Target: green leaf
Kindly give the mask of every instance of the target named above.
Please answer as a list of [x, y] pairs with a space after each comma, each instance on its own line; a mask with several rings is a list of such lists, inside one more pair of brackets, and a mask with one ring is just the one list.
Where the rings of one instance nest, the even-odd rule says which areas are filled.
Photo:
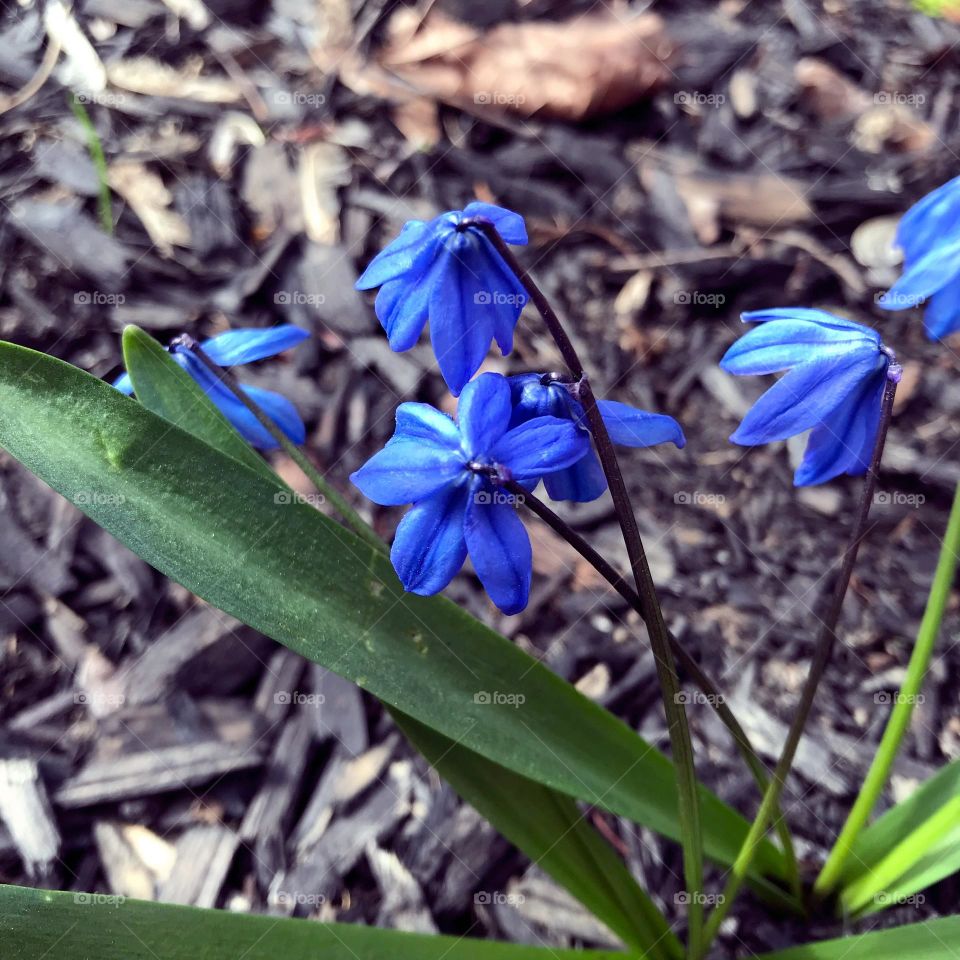
[[955, 960], [960, 950], [960, 917], [948, 917], [905, 926], [813, 943], [761, 955], [757, 960]]
[[[181, 430], [82, 371], [47, 356], [9, 344], [0, 344], [0, 445], [153, 566], [215, 606], [352, 681], [431, 728], [511, 770], [568, 795], [629, 818], [674, 839], [678, 837], [675, 774], [670, 762], [622, 723], [530, 657], [447, 600], [405, 594], [383, 555], [309, 506], [283, 494], [275, 482]], [[703, 826], [707, 854], [721, 863], [731, 863], [748, 829], [744, 818], [703, 788]], [[783, 878], [782, 855], [765, 840], [757, 857], [757, 874]]]
[[44, 957], [77, 960], [274, 960], [462, 960], [625, 960], [623, 953], [547, 949], [457, 937], [420, 935], [357, 925], [316, 922], [154, 903], [103, 895], [40, 890], [0, 885], [0, 935], [6, 960], [39, 960]]
[[653, 956], [682, 957], [683, 949], [660, 911], [638, 885], [615, 852], [583, 818], [572, 800], [463, 748], [396, 709], [391, 711], [394, 721], [443, 778], [486, 819], [574, 895], [628, 945]]
[[[430, 749], [429, 759], [488, 820], [563, 885], [627, 944], [642, 949], [649, 947], [652, 958], [680, 956], [680, 946], [662, 915], [635, 882], [620, 860], [580, 816], [572, 799], [511, 772], [395, 710], [393, 716], [416, 747]], [[152, 337], [135, 327], [126, 327], [123, 341], [126, 366], [134, 383], [138, 399], [143, 405], [230, 455], [239, 440], [245, 452], [250, 450], [196, 383]]]
[[134, 325], [124, 328], [122, 342], [125, 366], [130, 378], [138, 401], [149, 410], [205, 441], [216, 449], [270, 478], [282, 488], [282, 483], [269, 466], [240, 435], [197, 383], [156, 340]]
[[[960, 547], [960, 485], [958, 485], [936, 567], [927, 603], [905, 676], [882, 737], [854, 805], [814, 886], [814, 893], [821, 896], [832, 891], [840, 878], [847, 886], [862, 874], [867, 865], [864, 855], [875, 857], [883, 854], [902, 837], [902, 823], [897, 825], [897, 832], [875, 833], [876, 839], [857, 842], [887, 780], [911, 719], [915, 702], [921, 700], [920, 693], [954, 581]], [[935, 878], [946, 876], [946, 871]]]

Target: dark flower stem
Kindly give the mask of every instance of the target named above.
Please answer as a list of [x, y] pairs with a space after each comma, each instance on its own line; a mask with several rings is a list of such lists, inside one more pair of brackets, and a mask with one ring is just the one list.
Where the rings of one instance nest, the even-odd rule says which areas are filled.
[[180, 345], [190, 350], [230, 391], [272, 436], [340, 515], [354, 533], [380, 552], [384, 552], [385, 546], [383, 542], [369, 526], [309, 460], [300, 448], [290, 440], [276, 424], [242, 389], [232, 373], [214, 362], [205, 352], [194, 338], [188, 335], [181, 335], [172, 342], [171, 346]]
[[[643, 619], [644, 615], [639, 595], [610, 563], [595, 550], [590, 543], [572, 528], [546, 504], [515, 481], [508, 481], [502, 484], [518, 501], [543, 521], [577, 551], [619, 594]], [[669, 640], [680, 670], [697, 685], [728, 730], [759, 788], [761, 794], [765, 794], [770, 781], [765, 767], [750, 742], [749, 737], [736, 718], [719, 689], [675, 637], [670, 632]], [[788, 827], [779, 810], [775, 810], [775, 822], [786, 860], [787, 872], [799, 910], [803, 899], [794, 847]]]
[[701, 956], [705, 956], [749, 871], [758, 843], [766, 831], [772, 814], [779, 802], [786, 778], [790, 770], [820, 682], [830, 661], [837, 640], [836, 628], [860, 547], [868, 532], [868, 517], [874, 496], [886, 437], [890, 423], [901, 367], [894, 362], [889, 365], [882, 401], [880, 422], [870, 464], [865, 475], [852, 538], [846, 547], [828, 611], [821, 624], [810, 669], [781, 754], [760, 807], [731, 870], [722, 898], [709, 918]]
[[660, 684], [678, 782], [678, 811], [684, 855], [684, 875], [688, 896], [688, 946], [691, 956], [699, 955], [702, 934], [703, 908], [700, 893], [703, 887], [703, 849], [698, 790], [691, 738], [680, 691], [680, 685], [669, 637], [632, 506], [614, 449], [578, 355], [559, 318], [540, 289], [518, 261], [493, 224], [484, 218], [465, 218], [460, 225], [463, 230], [472, 227], [482, 231], [526, 290], [549, 330], [576, 385], [577, 395], [584, 408], [602, 468], [606, 477], [639, 595], [642, 616], [647, 626]]

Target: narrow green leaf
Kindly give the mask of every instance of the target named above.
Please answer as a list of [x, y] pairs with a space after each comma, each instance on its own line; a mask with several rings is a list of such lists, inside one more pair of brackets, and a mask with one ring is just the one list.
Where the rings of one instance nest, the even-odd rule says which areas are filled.
[[124, 329], [122, 341], [125, 367], [131, 379], [137, 400], [149, 410], [198, 437], [218, 450], [270, 478], [279, 486], [283, 484], [269, 466], [239, 434], [196, 382], [156, 340], [132, 324]]
[[[841, 877], [848, 884], [861, 875], [866, 866], [858, 839], [885, 785], [906, 732], [926, 674], [955, 577], [960, 547], [960, 486], [958, 484], [925, 610], [908, 666], [907, 672], [867, 775], [848, 817], [814, 886], [814, 892], [821, 896], [833, 891]], [[904, 834], [894, 833], [883, 837], [881, 842], [873, 844], [878, 852], [884, 852]]]
[[682, 947], [660, 911], [638, 885], [615, 852], [582, 817], [573, 800], [465, 749], [396, 709], [391, 711], [395, 722], [443, 778], [487, 820], [574, 895], [628, 945], [653, 956], [682, 957]]
[[[82, 371], [47, 356], [9, 344], [0, 344], [0, 445], [153, 566], [220, 609], [351, 680], [435, 730], [511, 770], [568, 795], [618, 813], [674, 839], [678, 836], [676, 783], [672, 764], [622, 723], [509, 642], [442, 597], [424, 598], [404, 593], [386, 557], [307, 505], [278, 496], [276, 483], [162, 419]], [[721, 863], [731, 862], [748, 830], [745, 820], [706, 789], [702, 790], [703, 826], [707, 854]], [[783, 877], [783, 856], [766, 840], [760, 846], [755, 876]]]
[[757, 960], [955, 960], [960, 952], [960, 917], [953, 916], [909, 925], [803, 945], [761, 955]]
[[547, 949], [448, 936], [429, 936], [340, 923], [333, 924], [154, 903], [104, 895], [40, 890], [0, 885], [0, 936], [5, 960], [40, 960], [45, 957], [72, 960], [304, 960], [532, 960], [625, 960], [623, 953]]

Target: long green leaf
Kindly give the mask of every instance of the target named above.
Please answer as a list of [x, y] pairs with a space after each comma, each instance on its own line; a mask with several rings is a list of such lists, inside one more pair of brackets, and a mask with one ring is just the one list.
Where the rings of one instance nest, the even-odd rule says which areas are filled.
[[638, 885], [614, 851], [583, 818], [572, 800], [463, 748], [395, 709], [392, 714], [400, 728], [443, 778], [501, 832], [570, 891], [628, 945], [653, 956], [681, 957], [683, 949], [661, 913]]
[[761, 955], [757, 960], [955, 960], [960, 952], [960, 917], [953, 916], [909, 925], [803, 945]]
[[[394, 718], [417, 748], [430, 751], [428, 758], [491, 823], [563, 885], [627, 944], [642, 950], [649, 947], [651, 958], [668, 958], [680, 955], [680, 946], [662, 915], [639, 887], [619, 859], [580, 816], [572, 799], [509, 771], [393, 709]], [[135, 327], [126, 327], [123, 337], [125, 362], [140, 401], [146, 407], [227, 453], [253, 453], [197, 384], [152, 337]], [[244, 449], [236, 450], [237, 440]]]
[[49, 891], [0, 885], [0, 936], [4, 960], [39, 960], [58, 957], [67, 960], [268, 960], [488, 960], [625, 960], [622, 953], [535, 948], [459, 937], [419, 935], [350, 924], [332, 924], [153, 903], [104, 895]]
[[[276, 484], [124, 397], [104, 383], [60, 361], [11, 344], [0, 344], [0, 445], [153, 566], [220, 609], [351, 680], [435, 730], [527, 778], [632, 819], [676, 840], [678, 835], [675, 774], [669, 761], [616, 719], [510, 643], [446, 600], [405, 595], [385, 557], [309, 506], [277, 495]], [[747, 831], [744, 819], [704, 788], [703, 821], [707, 853], [718, 862], [730, 863]], [[757, 859], [758, 873], [783, 878], [782, 855], [766, 840]]]
[[[906, 675], [867, 775], [848, 817], [814, 886], [815, 894], [822, 895], [831, 892], [840, 880], [849, 883], [862, 873], [861, 862], [849, 862], [850, 854], [856, 851], [858, 838], [886, 783], [912, 716], [914, 706], [919, 696], [954, 581], [960, 549], [960, 484], [955, 495], [926, 606]], [[878, 845], [879, 850], [889, 849], [889, 844], [903, 834], [891, 834]]]

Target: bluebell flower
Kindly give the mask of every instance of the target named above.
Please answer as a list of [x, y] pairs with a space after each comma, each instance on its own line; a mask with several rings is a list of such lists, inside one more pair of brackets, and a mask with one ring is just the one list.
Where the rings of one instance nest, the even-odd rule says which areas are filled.
[[889, 310], [906, 309], [928, 300], [924, 316], [927, 335], [930, 339], [939, 340], [960, 329], [960, 176], [930, 193], [909, 209], [898, 225], [896, 240], [904, 255], [904, 270], [899, 280], [877, 301], [880, 306]]
[[[200, 343], [200, 347], [208, 357], [220, 366], [235, 366], [274, 356], [297, 345], [309, 336], [308, 332], [293, 325], [286, 324], [271, 328], [229, 330]], [[245, 440], [253, 446], [264, 450], [276, 448], [279, 444], [253, 415], [203, 362], [185, 345], [174, 342], [169, 349], [174, 360], [187, 371]], [[244, 385], [240, 388], [265, 412], [293, 443], [302, 444], [305, 440], [305, 426], [292, 403], [278, 393], [257, 387]], [[129, 396], [134, 392], [129, 374], [124, 373], [112, 385]]]
[[900, 370], [891, 352], [872, 329], [817, 309], [783, 308], [744, 313], [741, 319], [759, 324], [732, 345], [721, 360], [721, 367], [732, 374], [755, 375], [789, 371], [758, 399], [730, 439], [736, 443], [749, 446], [778, 441], [811, 430], [805, 452], [793, 479], [796, 486], [819, 484], [844, 473], [856, 475], [867, 471], [878, 432], [882, 395], [887, 378], [898, 379]]
[[[573, 394], [571, 385], [562, 383], [549, 375], [530, 373], [509, 377], [514, 407], [510, 426], [516, 426], [533, 418], [547, 415], [574, 421], [584, 432], [589, 430], [585, 412], [582, 405]], [[597, 404], [611, 439], [616, 444], [629, 447], [646, 447], [670, 441], [681, 449], [686, 443], [681, 427], [672, 417], [649, 413], [615, 401], [598, 400]], [[550, 499], [583, 502], [595, 500], [606, 490], [607, 484], [601, 465], [592, 447], [588, 447], [581, 459], [569, 467], [543, 476], [544, 484]]]
[[469, 555], [480, 581], [495, 604], [507, 615], [521, 611], [527, 604], [532, 573], [531, 542], [517, 513], [514, 498], [498, 483], [510, 479], [526, 485], [545, 475], [580, 461], [589, 443], [588, 436], [571, 421], [550, 416], [535, 418], [511, 429], [511, 390], [504, 376], [487, 372], [466, 385], [459, 400], [457, 422], [428, 404], [403, 402], [396, 411], [396, 431], [385, 447], [350, 477], [368, 499], [385, 506], [414, 505], [399, 524], [391, 552], [392, 563], [406, 591], [429, 596], [445, 588]]
[[483, 362], [494, 339], [505, 356], [511, 351], [515, 326], [529, 295], [480, 228], [460, 226], [466, 217], [490, 220], [506, 243], [517, 245], [528, 243], [523, 217], [513, 212], [487, 203], [472, 202], [461, 211], [449, 211], [429, 221], [408, 221], [397, 238], [373, 259], [355, 285], [360, 291], [380, 287], [374, 307], [394, 351], [407, 351], [416, 343], [429, 319], [432, 345], [442, 374], [453, 395], [458, 395]]

